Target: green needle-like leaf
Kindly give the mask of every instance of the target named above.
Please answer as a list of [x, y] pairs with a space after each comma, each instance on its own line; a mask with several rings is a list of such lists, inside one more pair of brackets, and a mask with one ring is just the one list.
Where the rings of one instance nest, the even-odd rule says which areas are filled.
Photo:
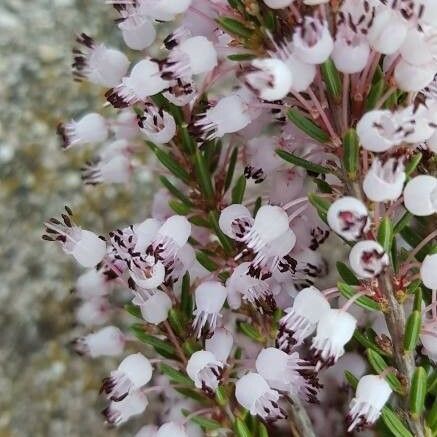
[[330, 138], [329, 134], [322, 129], [318, 126], [311, 120], [304, 115], [297, 109], [290, 109], [287, 115], [289, 119], [295, 126], [301, 130], [310, 137], [321, 143], [325, 143], [329, 142]]
[[330, 169], [321, 165], [317, 164], [300, 157], [293, 154], [277, 148], [276, 152], [282, 159], [294, 165], [305, 169], [311, 172], [319, 174], [323, 174], [332, 173]]
[[329, 59], [320, 65], [322, 76], [328, 92], [334, 99], [336, 102], [340, 102], [342, 91], [342, 87], [340, 75], [332, 60]]
[[344, 136], [343, 141], [343, 164], [349, 178], [355, 180], [357, 177], [359, 166], [359, 141], [358, 136], [355, 129], [349, 129]]
[[406, 326], [404, 337], [404, 349], [407, 351], [413, 351], [418, 343], [421, 327], [421, 312], [415, 309], [410, 315], [407, 321]]
[[419, 417], [423, 412], [425, 405], [425, 400], [427, 389], [427, 375], [425, 369], [422, 367], [418, 367], [415, 371], [412, 379], [410, 393], [409, 403], [411, 412], [414, 417]]

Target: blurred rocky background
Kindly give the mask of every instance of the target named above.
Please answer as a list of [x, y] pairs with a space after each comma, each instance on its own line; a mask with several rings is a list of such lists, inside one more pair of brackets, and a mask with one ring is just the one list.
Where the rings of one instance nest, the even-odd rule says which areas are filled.
[[128, 223], [145, 214], [147, 191], [138, 184], [129, 192], [111, 187], [87, 190], [81, 185], [79, 169], [88, 151], [65, 153], [60, 150], [55, 132], [57, 123], [91, 110], [100, 110], [103, 103], [102, 90], [74, 83], [70, 74], [71, 50], [76, 33], [84, 31], [115, 46], [121, 45], [111, 15], [111, 8], [102, 0], [1, 0], [0, 8], [0, 277], [0, 436], [96, 436], [129, 435], [140, 426], [134, 422], [118, 431], [105, 429], [99, 413], [103, 406], [97, 395], [101, 379], [114, 364], [107, 360], [94, 362], [75, 356], [67, 345], [74, 337], [84, 333], [83, 328], [74, 327], [75, 298], [70, 292], [77, 274], [76, 267], [56, 246], [41, 242], [43, 220], [59, 213], [65, 203], [72, 207], [80, 223], [102, 234], [122, 223]]

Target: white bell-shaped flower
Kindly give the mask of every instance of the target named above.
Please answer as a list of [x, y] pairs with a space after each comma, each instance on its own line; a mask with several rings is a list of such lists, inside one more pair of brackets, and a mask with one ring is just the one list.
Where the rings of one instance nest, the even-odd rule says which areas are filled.
[[200, 337], [205, 329], [210, 334], [214, 333], [218, 320], [221, 316], [220, 312], [226, 300], [227, 294], [227, 290], [221, 283], [214, 281], [206, 281], [198, 286], [195, 291], [195, 298], [196, 308], [193, 313], [195, 317], [193, 323], [193, 330], [197, 333], [197, 337]]
[[396, 52], [402, 45], [406, 37], [408, 29], [408, 24], [404, 18], [394, 10], [390, 8], [378, 8], [371, 26], [367, 35], [370, 44], [373, 49], [385, 55], [390, 55]]
[[61, 139], [63, 148], [65, 149], [76, 146], [92, 143], [97, 143], [105, 141], [108, 136], [108, 128], [106, 120], [99, 114], [95, 113], [89, 113], [77, 121], [73, 120], [67, 123], [58, 125], [57, 132]]
[[192, 249], [186, 246], [187, 241], [191, 233], [191, 225], [185, 217], [176, 215], [170, 217], [156, 230], [158, 223], [155, 219], [146, 221], [143, 225], [142, 236], [140, 234], [135, 246], [135, 251], [129, 259], [129, 267], [132, 279], [140, 288], [151, 289], [158, 287], [164, 280], [177, 279], [176, 275], [181, 274], [182, 276], [193, 261]]
[[135, 437], [156, 437], [157, 432], [158, 430], [158, 426], [154, 425], [144, 425], [135, 435]]
[[114, 326], [107, 326], [94, 333], [78, 338], [72, 343], [74, 349], [78, 354], [87, 356], [94, 358], [104, 356], [118, 356], [123, 352], [126, 340], [125, 336], [120, 329]]
[[310, 286], [300, 291], [294, 299], [293, 306], [285, 310], [286, 315], [282, 317], [279, 323], [279, 330], [276, 342], [278, 348], [285, 351], [290, 351], [292, 347], [299, 345], [308, 337], [316, 331], [317, 324], [321, 317], [329, 311], [330, 307], [329, 303], [325, 297], [317, 288]]
[[432, 63], [437, 57], [437, 52], [436, 31], [434, 26], [421, 25], [420, 29], [413, 27], [410, 28], [407, 34], [405, 41], [400, 49], [400, 53], [403, 59], [410, 64], [421, 66]]
[[177, 422], [169, 422], [162, 425], [161, 425], [156, 434], [156, 437], [189, 437], [189, 435], [186, 430], [184, 425], [176, 423]]
[[263, 205], [258, 211], [250, 231], [241, 239], [246, 243], [247, 247], [255, 252], [259, 252], [268, 244], [285, 233], [289, 228], [288, 215], [281, 207], [268, 205]]
[[148, 255], [144, 257], [132, 257], [131, 261], [129, 264], [130, 275], [132, 279], [138, 287], [149, 290], [157, 288], [164, 282], [166, 273], [164, 264], [151, 255]]
[[392, 157], [385, 161], [375, 158], [363, 181], [363, 191], [369, 199], [375, 202], [395, 201], [401, 196], [406, 178], [405, 167], [402, 160], [395, 157]]
[[365, 375], [360, 380], [357, 385], [355, 397], [352, 399], [346, 421], [348, 426], [348, 432], [352, 432], [355, 428], [358, 431], [365, 427], [373, 425], [379, 417], [382, 409], [387, 402], [392, 392], [390, 385], [386, 382], [384, 378], [378, 375]]
[[271, 58], [264, 59], [257, 59], [251, 62], [251, 65], [246, 70], [244, 77], [245, 84], [262, 100], [271, 101], [275, 101], [283, 99], [290, 91], [293, 81], [293, 77], [291, 71], [284, 62], [279, 59]]
[[264, 248], [256, 254], [255, 258], [251, 261], [251, 270], [257, 272], [258, 276], [262, 273], [262, 268], [265, 267], [271, 272], [279, 266], [279, 265], [295, 246], [297, 239], [295, 234], [291, 229], [287, 229], [283, 234], [266, 244]]
[[435, 321], [425, 325], [426, 331], [421, 333], [420, 338], [423, 347], [422, 352], [431, 360], [435, 363], [437, 363], [437, 325]]
[[316, 74], [316, 66], [312, 63], [303, 62], [302, 60], [292, 53], [288, 53], [285, 58], [284, 61], [291, 72], [292, 76], [292, 81], [291, 90], [295, 92], [302, 92], [306, 90], [310, 86], [314, 79]]
[[350, 314], [342, 310], [335, 309], [331, 309], [324, 313], [318, 322], [316, 335], [313, 340], [311, 346], [314, 357], [317, 362], [317, 368], [332, 366], [345, 352], [344, 347], [351, 339], [356, 328], [357, 320]]
[[64, 252], [74, 257], [78, 263], [84, 267], [91, 268], [100, 263], [106, 254], [106, 242], [104, 237], [100, 237], [91, 231], [84, 230], [79, 227], [73, 222], [71, 210], [66, 206], [66, 214], [62, 214], [62, 219], [51, 218], [45, 224], [45, 234], [42, 239], [49, 241], [55, 241], [60, 244]]
[[421, 265], [420, 272], [420, 276], [423, 283], [426, 287], [432, 290], [437, 290], [437, 254], [430, 254], [426, 256]]
[[433, 134], [426, 142], [428, 149], [434, 153], [437, 153], [437, 129], [436, 129]]
[[129, 59], [121, 52], [112, 48], [108, 48], [103, 44], [98, 44], [90, 37], [83, 33], [77, 39], [77, 43], [81, 44], [82, 48], [75, 48], [73, 51], [74, 59], [73, 66], [73, 74], [76, 80], [81, 80], [85, 78], [93, 83], [107, 87], [112, 87], [117, 85], [125, 75], [129, 67]]
[[236, 267], [228, 280], [227, 285], [230, 294], [233, 292], [238, 292], [244, 300], [248, 302], [256, 308], [262, 313], [273, 313], [276, 308], [276, 303], [274, 297], [274, 288], [270, 281], [259, 276], [255, 273], [251, 271], [251, 263], [245, 262]]
[[87, 185], [97, 185], [102, 183], [111, 184], [125, 184], [129, 182], [133, 169], [129, 157], [119, 154], [106, 159], [101, 159], [100, 157], [94, 160], [89, 162], [81, 169], [83, 182]]
[[353, 197], [346, 196], [337, 200], [330, 205], [327, 215], [327, 221], [331, 229], [339, 235], [349, 241], [354, 241], [362, 237], [363, 234], [367, 231], [370, 226], [368, 212], [366, 206], [359, 200]]
[[414, 215], [419, 216], [428, 216], [437, 212], [437, 178], [429, 175], [419, 175], [410, 180], [405, 187], [403, 195], [404, 195], [404, 205], [407, 210]]
[[364, 114], [357, 125], [357, 133], [359, 137], [361, 145], [367, 150], [378, 153], [386, 151], [403, 140], [405, 135], [403, 130], [390, 110], [373, 110]]
[[287, 7], [291, 5], [294, 1], [295, 0], [263, 0], [265, 4], [269, 7], [273, 9], [282, 9]]
[[333, 50], [331, 56], [336, 68], [341, 72], [347, 74], [352, 74], [362, 72], [367, 64], [370, 53], [370, 48], [367, 39], [363, 36], [350, 31], [346, 28], [340, 28], [337, 32]]
[[320, 64], [326, 61], [329, 57], [334, 47], [334, 43], [326, 21], [308, 15], [303, 18], [303, 20], [296, 28], [293, 35], [294, 54], [303, 62], [311, 64]]
[[223, 363], [226, 363], [232, 349], [234, 341], [233, 336], [231, 332], [225, 328], [217, 328], [214, 333], [212, 337], [205, 339], [205, 350], [213, 353], [217, 360]]
[[145, 321], [152, 324], [157, 325], [167, 320], [169, 311], [172, 307], [172, 303], [171, 300], [166, 293], [158, 290], [152, 293], [150, 297], [145, 300], [140, 297], [136, 296], [133, 301], [133, 303], [140, 306], [141, 313]]
[[81, 299], [91, 299], [97, 297], [101, 297], [107, 295], [109, 290], [108, 283], [107, 279], [101, 270], [91, 269], [79, 276], [76, 282], [75, 287], [75, 291]]
[[403, 59], [396, 64], [394, 76], [397, 85], [402, 91], [411, 92], [417, 92], [429, 85], [433, 80], [436, 74], [437, 70], [435, 61], [430, 63], [418, 66], [409, 63]]
[[107, 299], [101, 297], [97, 297], [83, 302], [76, 310], [75, 316], [76, 316], [77, 323], [89, 327], [95, 326], [99, 326], [107, 323], [110, 317], [111, 313], [111, 308], [109, 303]]
[[177, 253], [172, 266], [168, 266], [167, 271], [167, 277], [170, 281], [175, 282], [180, 278], [192, 267], [196, 260], [196, 256], [195, 252], [193, 248], [190, 244], [185, 244]]
[[148, 359], [140, 353], [136, 353], [128, 356], [120, 363], [117, 370], [111, 372], [111, 376], [104, 378], [102, 382], [101, 393], [105, 393], [108, 399], [117, 402], [121, 401], [133, 392], [147, 384], [152, 379], [153, 368]]
[[366, 279], [375, 278], [381, 274], [389, 264], [389, 258], [383, 247], [377, 242], [373, 240], [367, 240], [363, 241], [360, 241], [355, 244], [351, 250], [349, 256], [349, 263], [353, 271], [359, 278]]
[[170, 83], [169, 87], [167, 89], [163, 94], [165, 98], [175, 105], [181, 107], [187, 105], [195, 99], [197, 95], [197, 88], [196, 84], [193, 80], [189, 79], [182, 80], [179, 78], [175, 81]]
[[130, 158], [132, 154], [132, 147], [127, 140], [123, 139], [120, 139], [104, 144], [103, 148], [99, 152], [98, 158], [103, 161], [108, 162], [113, 158], [120, 155]]
[[241, 241], [250, 230], [253, 224], [254, 220], [250, 211], [244, 206], [240, 204], [232, 204], [222, 210], [219, 219], [219, 226], [223, 233], [224, 233], [231, 238], [237, 241]]
[[170, 142], [176, 133], [176, 123], [173, 116], [160, 108], [158, 108], [153, 105], [146, 105], [143, 115], [138, 117], [138, 123], [142, 133], [151, 141], [157, 144], [164, 144]]
[[269, 174], [275, 175], [277, 169], [283, 166], [283, 161], [276, 152], [276, 150], [279, 146], [279, 139], [278, 139], [263, 135], [249, 140], [246, 146], [246, 166], [244, 172], [245, 177], [253, 179], [256, 184], [260, 183], [265, 180]]
[[213, 353], [205, 350], [201, 350], [192, 354], [188, 361], [186, 370], [188, 375], [193, 381], [196, 387], [200, 389], [209, 395], [213, 396], [218, 387], [223, 374], [224, 364], [220, 361], [217, 358]]
[[427, 23], [434, 26], [437, 21], [437, 4], [432, 0], [421, 0], [421, 5], [423, 5], [423, 9], [422, 20]]
[[424, 105], [410, 105], [397, 111], [395, 115], [404, 125], [404, 141], [410, 144], [414, 144], [423, 142], [430, 138], [435, 131], [435, 127], [433, 127], [433, 116], [435, 115], [434, 108], [431, 103], [430, 108], [428, 108]]
[[256, 370], [268, 383], [271, 388], [296, 396], [300, 396], [310, 402], [317, 402], [317, 389], [319, 385], [316, 373], [309, 363], [299, 357], [299, 353], [295, 352], [290, 355], [279, 349], [271, 347], [261, 350], [256, 360]]
[[157, 239], [155, 243], [161, 255], [167, 257], [172, 255], [176, 255], [177, 251], [181, 249], [187, 242], [191, 233], [191, 224], [185, 216], [175, 215], [166, 220], [159, 230], [158, 229]]
[[236, 382], [235, 395], [238, 403], [249, 411], [252, 416], [258, 415], [263, 419], [269, 421], [274, 421], [280, 419], [286, 418], [286, 413], [278, 404], [280, 397], [279, 393], [275, 390], [271, 389], [265, 379], [257, 373], [252, 372], [243, 376]]
[[[162, 62], [161, 67], [161, 74], [164, 79], [171, 80], [182, 79], [189, 80], [194, 75], [202, 74], [210, 72], [217, 66], [218, 62], [217, 52], [213, 43], [203, 36], [195, 36], [183, 40], [171, 51], [169, 56], [166, 61]], [[200, 52], [203, 56], [198, 56]]]
[[112, 401], [109, 406], [102, 411], [103, 414], [107, 422], [111, 425], [119, 426], [128, 421], [131, 417], [142, 414], [145, 410], [148, 404], [148, 400], [145, 394], [140, 390], [135, 390], [123, 399], [119, 401]]
[[221, 98], [216, 105], [208, 109], [205, 113], [201, 115], [200, 119], [195, 122], [195, 126], [199, 128], [205, 140], [211, 140], [222, 137], [226, 134], [238, 132], [246, 127], [251, 121], [251, 119], [247, 105], [239, 95], [235, 94], [231, 94], [231, 95]]
[[116, 138], [120, 140], [132, 140], [137, 137], [139, 133], [139, 129], [137, 116], [135, 112], [130, 109], [126, 109], [121, 111], [111, 125], [111, 128]]
[[151, 46], [154, 42], [156, 38], [156, 30], [151, 20], [147, 16], [133, 13], [129, 14], [129, 9], [127, 9], [126, 18], [121, 21], [118, 26], [122, 33], [123, 40], [128, 47], [134, 50], [143, 50]]
[[107, 99], [115, 108], [123, 108], [134, 104], [138, 102], [143, 102], [149, 97], [159, 93], [168, 87], [168, 82], [162, 79], [160, 75], [159, 64], [151, 59], [147, 58], [138, 62], [133, 68], [129, 75], [123, 78], [120, 84], [110, 90], [106, 94]]
[[134, 226], [134, 230], [137, 238], [134, 250], [136, 252], [142, 252], [146, 250], [148, 246], [152, 243], [162, 225], [162, 222], [154, 218], [150, 218], [145, 220], [141, 223]]
[[183, 13], [187, 11], [191, 4], [192, 0], [179, 0], [176, 2], [172, 0], [157, 0], [152, 2], [148, 1], [144, 1], [144, 7], [149, 15], [155, 20], [162, 21], [173, 21], [176, 17], [177, 14]]

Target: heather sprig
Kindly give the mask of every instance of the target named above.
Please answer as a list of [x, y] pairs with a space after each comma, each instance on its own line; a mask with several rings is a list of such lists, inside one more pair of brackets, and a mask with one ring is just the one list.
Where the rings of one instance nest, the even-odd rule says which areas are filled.
[[[84, 335], [72, 342], [77, 353], [90, 357], [123, 355], [132, 334], [141, 352], [128, 354], [101, 386], [110, 403], [103, 413], [108, 424], [119, 425], [144, 412], [151, 402], [165, 404], [152, 424], [139, 429], [137, 437], [155, 436], [234, 435], [238, 437], [289, 435], [343, 435], [373, 426], [378, 435], [426, 437], [437, 433], [436, 393], [437, 323], [437, 236], [435, 216], [437, 209], [436, 149], [437, 145], [437, 7], [434, 0], [128, 0], [111, 2], [128, 56], [81, 33], [74, 50], [73, 77], [102, 86], [111, 115], [88, 114], [58, 126], [63, 149], [94, 146], [96, 157], [82, 168], [84, 184], [124, 184], [129, 191], [137, 173], [157, 174], [162, 187], [155, 192], [148, 215], [139, 223], [128, 223], [100, 237], [74, 223], [72, 210], [46, 222], [45, 240], [56, 242], [86, 270], [79, 278], [75, 290], [82, 301], [76, 317], [84, 326]], [[128, 331], [111, 325], [90, 333], [91, 327], [108, 324], [123, 298], [126, 311], [135, 318]]]

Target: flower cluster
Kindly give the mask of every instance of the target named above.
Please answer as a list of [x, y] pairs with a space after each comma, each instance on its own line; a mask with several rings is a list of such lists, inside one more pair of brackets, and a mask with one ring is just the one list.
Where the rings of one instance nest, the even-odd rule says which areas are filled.
[[[118, 28], [129, 55], [81, 34], [73, 51], [73, 76], [78, 81], [88, 81], [103, 87], [108, 111], [83, 115], [57, 127], [63, 150], [92, 147], [96, 156], [81, 168], [84, 185], [123, 184], [128, 189], [146, 174], [156, 189], [147, 214], [101, 236], [74, 223], [72, 209], [46, 222], [45, 240], [56, 242], [86, 270], [79, 276], [75, 289], [78, 298], [77, 321], [88, 330], [71, 344], [79, 354], [92, 357], [128, 355], [101, 385], [101, 392], [110, 403], [103, 413], [108, 423], [116, 426], [145, 411], [149, 403], [165, 402], [155, 419], [161, 426], [145, 425], [136, 436], [196, 436], [212, 430], [235, 435], [281, 435], [290, 426], [300, 436], [343, 435], [372, 425], [381, 418], [384, 434], [424, 436], [437, 431], [435, 408], [423, 414], [436, 401], [433, 387], [425, 398], [427, 380], [433, 381], [437, 356], [437, 258], [435, 222], [437, 207], [437, 7], [434, 0], [177, 0], [111, 0]], [[129, 334], [114, 325], [120, 301], [135, 320]], [[404, 410], [400, 418], [388, 403], [393, 392], [393, 405]]]

